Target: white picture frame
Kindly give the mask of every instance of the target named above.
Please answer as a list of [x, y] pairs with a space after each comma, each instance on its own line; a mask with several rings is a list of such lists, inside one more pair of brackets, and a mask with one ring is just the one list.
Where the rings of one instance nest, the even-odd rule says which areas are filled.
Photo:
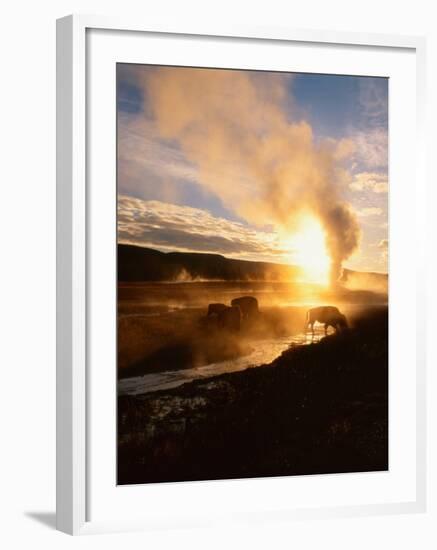
[[[424, 109], [425, 41], [422, 37], [344, 33], [257, 27], [220, 29], [203, 27], [179, 28], [126, 19], [73, 15], [57, 21], [57, 411], [57, 529], [70, 534], [82, 534], [99, 531], [149, 528], [151, 524], [145, 516], [129, 519], [110, 516], [96, 521], [89, 515], [91, 473], [89, 417], [92, 395], [90, 391], [90, 348], [92, 344], [87, 328], [90, 312], [90, 260], [89, 253], [90, 201], [88, 154], [87, 144], [88, 90], [87, 33], [96, 30], [158, 36], [163, 39], [174, 36], [220, 37], [228, 41], [265, 41], [271, 44], [312, 43], [322, 47], [332, 45], [347, 47], [394, 49], [415, 55], [417, 101], [414, 106], [416, 130], [415, 184], [416, 200], [415, 222], [418, 234], [424, 231], [424, 217], [426, 196], [424, 171]], [[426, 473], [425, 330], [425, 252], [417, 239], [415, 277], [416, 336], [415, 391], [415, 497], [406, 500], [331, 506], [322, 503], [309, 508], [290, 506], [278, 511], [258, 508], [244, 516], [252, 521], [258, 517], [287, 519], [307, 517], [330, 517], [424, 511], [426, 507]], [[179, 522], [168, 520], [162, 515], [154, 517], [153, 526], [204, 524], [203, 520], [190, 522], [184, 515]], [[210, 490], [207, 483], [201, 483], [203, 494]], [[183, 491], [199, 491], [192, 484]], [[243, 491], [253, 482], [248, 481], [241, 485]], [[153, 491], [165, 491], [157, 485]]]

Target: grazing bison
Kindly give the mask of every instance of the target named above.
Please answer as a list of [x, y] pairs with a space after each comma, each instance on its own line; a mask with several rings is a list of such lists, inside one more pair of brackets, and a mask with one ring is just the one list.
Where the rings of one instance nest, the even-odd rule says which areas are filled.
[[240, 331], [241, 319], [242, 316], [240, 307], [236, 306], [232, 306], [230, 307], [226, 306], [226, 309], [222, 310], [218, 315], [218, 328], [225, 329], [231, 331]]
[[213, 303], [208, 305], [208, 311], [207, 316], [214, 315], [218, 315], [228, 307], [224, 304], [220, 303]]
[[256, 298], [251, 296], [243, 296], [245, 297], [236, 298], [231, 301], [231, 306], [238, 306], [241, 310], [243, 320], [244, 319], [250, 319], [258, 314], [258, 302]]
[[314, 334], [314, 324], [317, 322], [324, 324], [325, 334], [326, 336], [328, 327], [332, 325], [336, 332], [348, 327], [346, 317], [335, 306], [323, 306], [310, 309], [306, 315], [306, 319], [305, 332], [310, 325], [313, 336]]

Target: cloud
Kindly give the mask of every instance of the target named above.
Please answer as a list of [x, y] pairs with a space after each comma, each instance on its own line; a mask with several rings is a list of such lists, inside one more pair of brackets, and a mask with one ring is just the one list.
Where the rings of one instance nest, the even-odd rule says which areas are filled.
[[363, 207], [365, 208], [358, 209], [356, 210], [356, 214], [360, 217], [365, 217], [378, 216], [382, 214], [383, 212], [382, 208], [378, 207]]
[[355, 144], [355, 149], [353, 157], [355, 162], [361, 171], [377, 171], [382, 172], [387, 171], [388, 161], [388, 133], [386, 127], [378, 127], [362, 131], [357, 132], [350, 138]]
[[159, 201], [147, 201], [126, 196], [120, 195], [118, 201], [118, 239], [120, 243], [126, 243], [155, 248], [165, 251], [203, 252], [223, 254], [229, 257], [284, 262], [288, 263], [291, 251], [281, 247], [276, 233], [265, 231], [256, 230], [244, 224], [217, 217], [202, 209], [166, 203]]
[[153, 122], [143, 117], [134, 116], [129, 113], [120, 113], [118, 128], [118, 178], [122, 194], [131, 188], [132, 184], [137, 188], [145, 184], [144, 174], [152, 174], [160, 180], [171, 179], [175, 180], [181, 179], [197, 183], [198, 179], [198, 171], [193, 163], [190, 163], [180, 149], [174, 144], [157, 138], [157, 130]]
[[342, 160], [350, 158], [355, 154], [357, 149], [357, 145], [353, 139], [349, 138], [342, 138], [338, 140], [333, 140], [329, 138], [327, 139], [334, 142], [334, 157], [338, 160]]
[[361, 109], [362, 117], [368, 127], [373, 127], [386, 128], [388, 124], [388, 78], [359, 78], [359, 100]]
[[389, 244], [388, 239], [381, 239], [377, 246], [380, 249], [381, 253], [381, 261], [386, 264], [388, 259], [388, 252]]
[[354, 175], [352, 181], [349, 185], [349, 187], [352, 191], [356, 191], [360, 192], [369, 190], [375, 193], [388, 193], [388, 179], [387, 175], [379, 173], [371, 172], [361, 172]]

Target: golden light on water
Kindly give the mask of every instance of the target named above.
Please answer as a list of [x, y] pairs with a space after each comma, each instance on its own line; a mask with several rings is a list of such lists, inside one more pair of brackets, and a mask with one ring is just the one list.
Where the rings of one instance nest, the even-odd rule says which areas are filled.
[[308, 215], [303, 217], [296, 232], [284, 241], [293, 250], [292, 255], [292, 262], [302, 267], [306, 281], [326, 285], [329, 283], [330, 264], [331, 263], [329, 255], [327, 251], [324, 231], [319, 221], [313, 216]]

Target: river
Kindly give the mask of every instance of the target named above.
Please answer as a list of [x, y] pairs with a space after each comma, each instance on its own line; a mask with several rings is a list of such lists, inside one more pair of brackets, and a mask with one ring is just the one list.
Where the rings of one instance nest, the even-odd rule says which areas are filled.
[[226, 373], [241, 371], [271, 363], [291, 346], [307, 345], [318, 342], [324, 335], [323, 326], [316, 326], [313, 339], [310, 333], [306, 335], [302, 333], [291, 336], [272, 339], [259, 340], [253, 343], [254, 348], [252, 352], [241, 357], [187, 369], [167, 371], [122, 379], [118, 381], [118, 395], [138, 395], [178, 387], [185, 383], [195, 380], [208, 378]]

